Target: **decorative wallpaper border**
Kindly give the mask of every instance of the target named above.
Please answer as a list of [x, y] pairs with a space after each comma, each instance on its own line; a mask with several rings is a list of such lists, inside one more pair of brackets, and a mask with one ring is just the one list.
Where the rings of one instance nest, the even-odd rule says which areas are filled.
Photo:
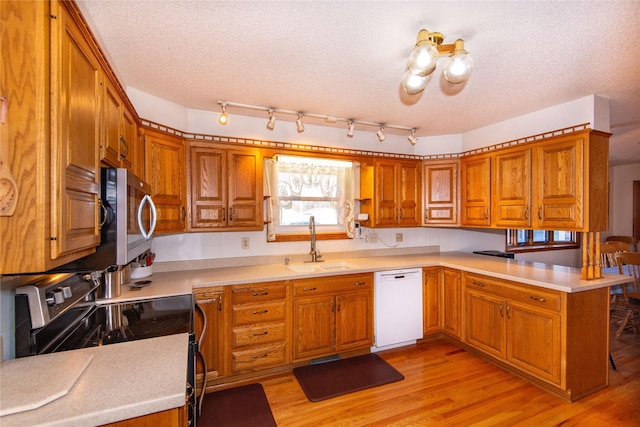
[[417, 155], [379, 152], [364, 150], [357, 150], [346, 148], [309, 145], [265, 140], [191, 133], [185, 132], [154, 122], [141, 118], [141, 124], [146, 127], [190, 140], [229, 144], [276, 149], [282, 149], [329, 154], [351, 155], [400, 159], [427, 160], [439, 160], [460, 158], [471, 155], [479, 154], [541, 140], [552, 137], [564, 135], [588, 129], [589, 123], [582, 124], [538, 134], [475, 149], [465, 151], [461, 153], [454, 153], [430, 155]]

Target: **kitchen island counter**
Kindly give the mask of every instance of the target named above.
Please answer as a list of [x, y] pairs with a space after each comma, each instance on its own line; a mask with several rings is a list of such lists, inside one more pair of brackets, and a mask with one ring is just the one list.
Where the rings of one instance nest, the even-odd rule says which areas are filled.
[[[59, 355], [67, 354], [71, 355], [84, 354], [92, 356], [90, 363], [67, 394], [41, 407], [7, 416], [0, 417], [0, 423], [3, 427], [18, 426], [79, 426], [100, 425], [185, 406], [188, 351], [188, 333], [160, 337], [57, 353]], [[20, 362], [27, 359], [15, 359], [3, 363], [10, 363], [10, 369], [20, 369]], [[34, 391], [38, 389], [39, 384], [33, 384]], [[39, 380], [45, 383], [48, 378], [44, 377]], [[29, 361], [41, 356], [31, 356]], [[52, 370], [57, 368], [51, 365]]]

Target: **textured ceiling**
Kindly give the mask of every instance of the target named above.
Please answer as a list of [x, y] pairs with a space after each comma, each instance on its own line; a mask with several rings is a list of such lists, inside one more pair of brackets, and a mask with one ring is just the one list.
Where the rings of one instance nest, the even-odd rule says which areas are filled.
[[[418, 128], [417, 136], [460, 133], [593, 94], [610, 99], [612, 141], [610, 161], [614, 164], [640, 160], [640, 1], [440, 1], [208, 1], [76, 0], [123, 83], [188, 108], [219, 111], [218, 100], [293, 110]], [[462, 87], [444, 83], [440, 66], [422, 95], [406, 96], [399, 84], [419, 29], [443, 32], [447, 44], [461, 37], [475, 64], [471, 79]]]

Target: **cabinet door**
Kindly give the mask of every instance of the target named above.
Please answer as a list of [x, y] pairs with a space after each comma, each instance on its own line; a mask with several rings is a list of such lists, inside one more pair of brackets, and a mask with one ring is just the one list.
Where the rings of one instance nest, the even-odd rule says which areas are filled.
[[263, 183], [262, 160], [259, 151], [255, 150], [240, 151], [228, 150], [228, 178], [228, 226], [233, 227], [258, 227], [263, 225], [263, 202], [262, 195]]
[[177, 137], [153, 131], [147, 131], [145, 137], [145, 150], [146, 160], [145, 164], [146, 174], [146, 180], [151, 186], [151, 196], [157, 209], [157, 220], [156, 233], [169, 232], [179, 232], [185, 230], [185, 180], [186, 174], [185, 170], [184, 149], [183, 141]]
[[423, 329], [424, 334], [434, 332], [438, 332], [440, 329], [439, 306], [440, 284], [440, 268], [437, 267], [423, 269], [423, 310], [424, 314]]
[[459, 338], [461, 330], [461, 274], [459, 271], [445, 268], [441, 270], [442, 277], [441, 284], [441, 293], [442, 297], [441, 323], [443, 331], [454, 337]]
[[458, 206], [457, 199], [458, 177], [458, 162], [432, 164], [429, 162], [425, 162], [423, 170], [424, 186], [424, 225], [458, 225]]
[[112, 167], [120, 167], [121, 137], [122, 139], [121, 118], [123, 105], [120, 97], [109, 80], [102, 77], [104, 89], [103, 96], [103, 105], [102, 124], [103, 128], [101, 137], [100, 150], [100, 160], [105, 164]]
[[138, 137], [137, 123], [134, 117], [128, 109], [123, 105], [121, 120], [122, 131], [121, 150], [120, 156], [121, 162], [121, 167], [125, 167], [137, 176], [142, 177], [144, 173], [139, 174], [137, 170], [137, 158], [143, 156], [143, 152], [138, 152], [139, 145], [137, 141]]
[[397, 179], [398, 185], [397, 193], [398, 221], [398, 225], [408, 227], [415, 226], [419, 226], [421, 222], [421, 163], [417, 162], [398, 162], [398, 175]]
[[507, 320], [507, 339], [506, 358], [508, 362], [540, 378], [559, 384], [561, 373], [561, 356], [560, 335], [561, 331], [560, 314], [512, 301], [508, 301], [506, 312]]
[[[223, 366], [222, 362], [222, 348], [221, 333], [224, 329], [222, 324], [223, 316], [223, 290], [211, 290], [205, 289], [195, 291], [195, 300], [205, 314], [207, 323], [204, 337], [200, 349], [202, 355], [206, 362], [207, 372], [207, 379], [212, 380], [222, 375]], [[203, 326], [203, 319], [196, 311], [195, 322], [195, 329], [196, 337], [200, 336]], [[204, 368], [200, 360], [197, 360], [197, 366], [198, 382], [202, 382], [202, 373]]]
[[226, 177], [227, 163], [227, 158], [225, 150], [191, 146], [189, 150], [190, 188], [190, 230], [223, 228], [227, 226], [226, 208], [227, 192], [227, 181]]
[[461, 162], [461, 225], [484, 226], [490, 226], [490, 169], [491, 171], [490, 157], [487, 156], [479, 157], [474, 156], [470, 158], [463, 158]]
[[397, 163], [393, 161], [379, 160], [375, 162], [375, 176], [374, 180], [375, 190], [375, 205], [374, 226], [393, 226], [397, 224], [397, 216], [398, 212], [397, 199]]
[[492, 355], [503, 359], [506, 353], [505, 324], [505, 318], [506, 304], [504, 299], [480, 292], [476, 292], [469, 289], [466, 293], [466, 342]]
[[65, 9], [56, 4], [51, 6], [58, 9], [57, 18], [51, 20], [52, 42], [51, 46], [52, 100], [51, 121], [53, 133], [51, 158], [52, 206], [52, 226], [51, 255], [52, 259], [84, 249], [96, 247], [100, 243], [98, 202], [99, 194], [99, 169], [98, 152], [100, 133], [101, 94], [100, 79], [100, 64], [78, 27]]
[[583, 152], [584, 138], [580, 137], [551, 142], [542, 144], [537, 150], [537, 159], [536, 200], [538, 204], [536, 215], [536, 228], [564, 230], [583, 227]]
[[365, 346], [371, 346], [373, 343], [373, 301], [371, 292], [366, 291], [364, 292], [356, 292], [341, 294], [336, 297], [336, 349], [338, 352]]
[[326, 296], [324, 297], [298, 299], [294, 300], [293, 319], [293, 359], [307, 359], [331, 354], [335, 352], [335, 296]]
[[494, 218], [492, 222], [495, 226], [508, 228], [527, 227], [531, 226], [531, 149], [517, 149], [495, 155], [494, 159], [492, 184], [493, 188], [493, 198], [492, 214]]

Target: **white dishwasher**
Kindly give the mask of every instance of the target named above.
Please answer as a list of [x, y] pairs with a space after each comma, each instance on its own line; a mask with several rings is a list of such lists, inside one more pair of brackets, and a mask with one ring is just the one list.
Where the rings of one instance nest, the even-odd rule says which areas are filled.
[[415, 343], [419, 339], [423, 337], [423, 322], [422, 273], [421, 269], [400, 270], [376, 272], [374, 284], [374, 325], [375, 343], [371, 350], [373, 352]]

